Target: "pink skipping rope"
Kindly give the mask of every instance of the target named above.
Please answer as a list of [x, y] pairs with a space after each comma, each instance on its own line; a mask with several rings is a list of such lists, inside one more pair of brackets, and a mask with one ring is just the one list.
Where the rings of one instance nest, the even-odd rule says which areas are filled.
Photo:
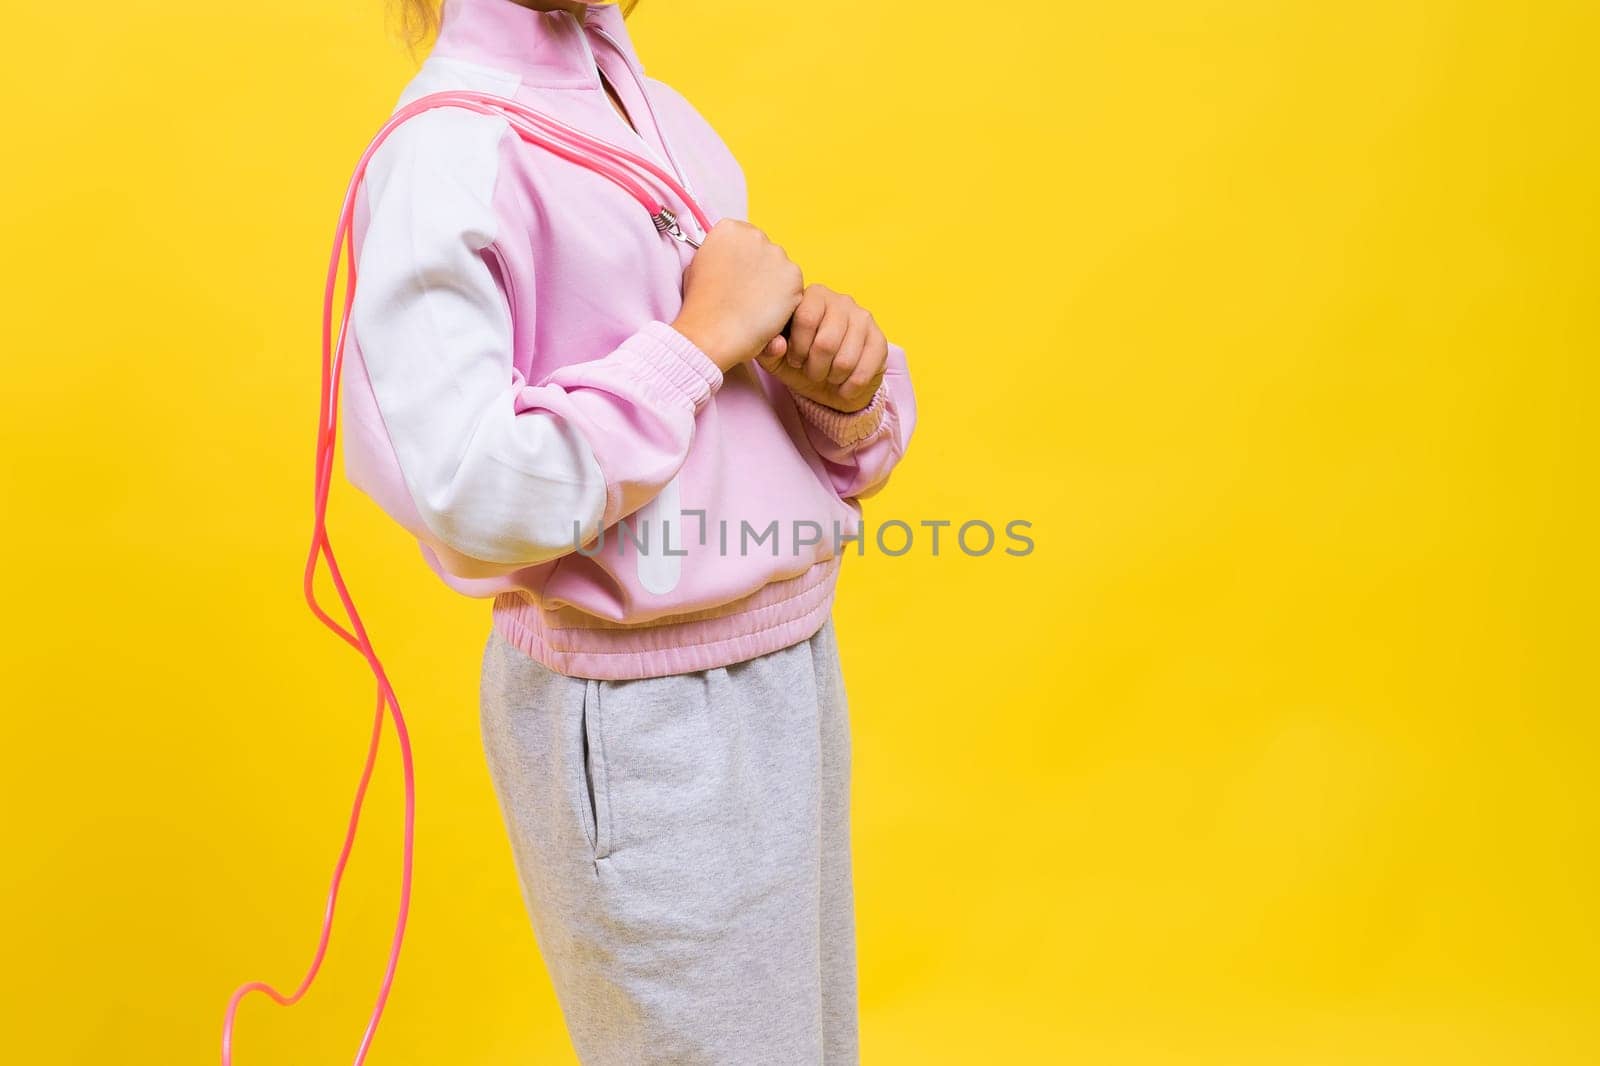
[[[294, 1006], [308, 992], [322, 966], [331, 936], [338, 893], [352, 849], [375, 764], [386, 711], [393, 720], [402, 762], [405, 803], [400, 904], [382, 985], [353, 1063], [361, 1066], [367, 1058], [394, 981], [407, 923], [412, 889], [416, 795], [413, 757], [406, 723], [394, 690], [367, 634], [336, 562], [326, 523], [338, 421], [339, 388], [357, 275], [353, 230], [354, 203], [372, 155], [396, 128], [419, 113], [449, 106], [503, 119], [527, 142], [606, 177], [638, 201], [661, 233], [697, 248], [701, 242], [683, 231], [673, 210], [648, 185], [652, 179], [691, 212], [703, 236], [712, 227], [706, 215], [677, 180], [656, 164], [505, 97], [471, 91], [450, 91], [423, 96], [396, 112], [376, 135], [359, 160], [343, 201], [329, 266], [323, 304], [321, 397], [317, 433], [313, 533], [303, 581], [305, 598], [314, 616], [364, 657], [377, 683], [377, 704], [366, 755], [341, 848], [334, 869], [314, 958], [300, 985], [288, 996], [262, 981], [241, 985], [228, 1000], [222, 1035], [222, 1064], [232, 1066], [234, 1025], [240, 1002], [252, 992], [261, 992], [281, 1006]], [[349, 621], [349, 630], [329, 615], [317, 601], [314, 585], [318, 559], [325, 558], [331, 579]], [[334, 305], [341, 258], [345, 259], [347, 280], [335, 343]]]

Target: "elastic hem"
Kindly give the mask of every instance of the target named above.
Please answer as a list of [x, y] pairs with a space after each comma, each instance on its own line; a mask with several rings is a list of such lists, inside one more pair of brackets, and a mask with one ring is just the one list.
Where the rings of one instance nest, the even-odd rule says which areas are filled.
[[803, 416], [836, 444], [842, 447], [851, 447], [871, 437], [881, 426], [887, 405], [886, 386], [880, 385], [869, 404], [858, 412], [842, 412], [797, 394], [793, 397]]
[[703, 409], [723, 383], [723, 375], [719, 367], [695, 344], [667, 323], [651, 320], [624, 344], [624, 348], [637, 357], [639, 365], [658, 380], [668, 385], [691, 403], [696, 413]]
[[628, 680], [708, 670], [751, 659], [808, 639], [819, 630], [831, 611], [840, 563], [836, 557], [819, 562], [798, 576], [771, 583], [747, 597], [716, 608], [633, 625], [596, 618], [572, 608], [546, 609], [521, 590], [499, 594], [494, 601], [492, 616], [495, 628], [514, 646], [549, 669], [568, 676], [600, 680]]

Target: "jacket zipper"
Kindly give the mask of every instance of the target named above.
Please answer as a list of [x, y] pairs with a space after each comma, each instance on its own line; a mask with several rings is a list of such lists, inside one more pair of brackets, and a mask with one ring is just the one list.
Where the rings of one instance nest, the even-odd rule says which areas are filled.
[[641, 74], [625, 50], [605, 31], [579, 25], [588, 64], [596, 71], [597, 77], [604, 79], [589, 39], [590, 33], [605, 40], [623, 60], [635, 85], [650, 122], [665, 151], [666, 159], [661, 159], [660, 155], [644, 136], [629, 122], [623, 122], [630, 135], [642, 145], [647, 155], [665, 167], [670, 169], [685, 192], [692, 196], [696, 194], [672, 151], [666, 135], [656, 115]]

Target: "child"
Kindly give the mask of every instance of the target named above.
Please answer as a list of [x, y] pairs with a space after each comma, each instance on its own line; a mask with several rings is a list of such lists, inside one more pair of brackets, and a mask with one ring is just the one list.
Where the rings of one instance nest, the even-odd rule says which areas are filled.
[[906, 448], [916, 415], [904, 354], [850, 298], [804, 280], [783, 251], [745, 221], [744, 177], [724, 143], [681, 95], [643, 74], [618, 8], [558, 0], [446, 0], [435, 48], [401, 99], [465, 88], [512, 98], [660, 165], [716, 222], [698, 249], [659, 233], [636, 201], [599, 175], [520, 140], [503, 118], [457, 109], [431, 110], [405, 123], [373, 157], [357, 208], [358, 275], [344, 395], [348, 476], [421, 540], [426, 559], [457, 591], [494, 600], [481, 687], [483, 737], [533, 925], [579, 1056], [585, 1064], [844, 1064], [858, 1061], [849, 821], [849, 724], [830, 611], [841, 555], [861, 522], [854, 500], [880, 489]]

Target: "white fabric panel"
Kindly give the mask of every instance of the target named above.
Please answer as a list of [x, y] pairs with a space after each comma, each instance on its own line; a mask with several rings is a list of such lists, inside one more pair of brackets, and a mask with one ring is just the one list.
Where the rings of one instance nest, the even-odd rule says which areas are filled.
[[519, 384], [513, 380], [511, 311], [490, 265], [498, 221], [492, 204], [506, 126], [500, 119], [444, 109], [416, 117], [397, 130], [374, 157], [365, 180], [371, 217], [361, 251], [352, 323], [395, 454], [423, 522], [444, 543], [467, 556], [499, 564], [533, 564], [573, 550], [575, 522], [585, 538], [597, 532], [606, 501], [605, 478], [586, 440], [563, 420], [549, 413], [514, 413]]

